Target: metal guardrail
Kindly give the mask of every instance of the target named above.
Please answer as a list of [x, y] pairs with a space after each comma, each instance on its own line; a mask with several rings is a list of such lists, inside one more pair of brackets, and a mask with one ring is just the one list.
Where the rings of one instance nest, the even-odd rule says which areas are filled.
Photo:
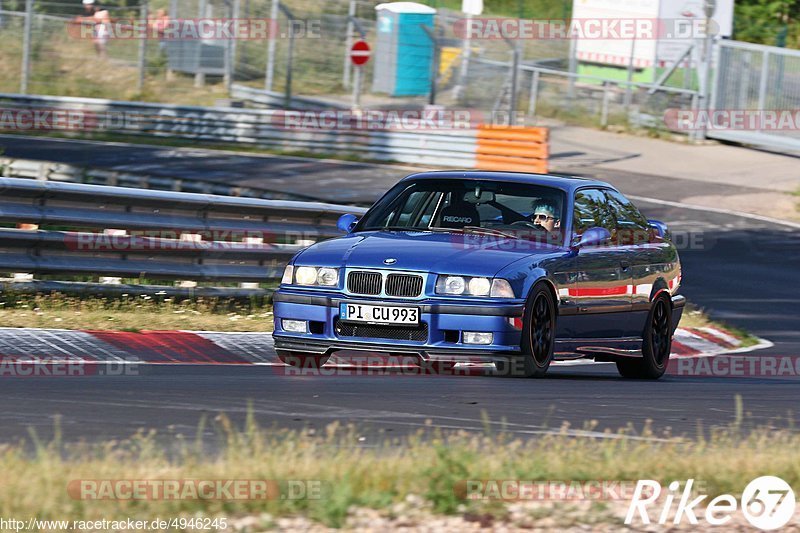
[[81, 123], [75, 128], [85, 133], [109, 133], [140, 136], [191, 139], [221, 143], [239, 143], [286, 151], [306, 151], [323, 154], [356, 156], [366, 159], [463, 168], [475, 168], [476, 130], [435, 130], [329, 129], [301, 129], [286, 125], [285, 111], [171, 105], [72, 97], [36, 96], [0, 93], [0, 108], [20, 110], [60, 111], [73, 113]]
[[0, 176], [63, 182], [80, 183], [172, 191], [279, 200], [316, 201], [318, 199], [301, 195], [248, 186], [233, 185], [208, 179], [198, 180], [165, 176], [156, 176], [131, 172], [87, 167], [54, 162], [0, 157]]
[[105, 286], [97, 283], [64, 283], [66, 278], [103, 276], [146, 280], [157, 279], [197, 282], [239, 282], [248, 286], [186, 289], [159, 285], [138, 287], [139, 292], [184, 293], [222, 295], [238, 297], [269, 294], [268, 290], [250, 285], [280, 278], [286, 261], [295, 253], [312, 242], [340, 235], [335, 226], [337, 218], [345, 213], [362, 214], [366, 209], [320, 203], [256, 199], [9, 178], [0, 178], [0, 224], [17, 226], [0, 228], [0, 272], [58, 276], [58, 282], [46, 281], [32, 284], [10, 283], [5, 287], [16, 290], [27, 287], [38, 290], [65, 288], [75, 291], [120, 292], [121, 285]]
[[[285, 107], [286, 101], [285, 94], [281, 92], [263, 90], [239, 84], [232, 84], [230, 95], [232, 99], [245, 101], [251, 104], [271, 108], [281, 109]], [[291, 109], [302, 110], [315, 110], [319, 111], [335, 109], [348, 110], [349, 106], [333, 101], [323, 100], [293, 95], [291, 101]]]

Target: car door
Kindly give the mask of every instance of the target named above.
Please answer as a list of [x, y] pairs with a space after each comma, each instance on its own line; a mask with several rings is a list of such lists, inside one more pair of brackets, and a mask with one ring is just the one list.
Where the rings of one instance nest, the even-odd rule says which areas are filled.
[[630, 320], [626, 322], [629, 330], [627, 334], [633, 336], [642, 334], [650, 307], [651, 300], [658, 287], [659, 279], [663, 285], [675, 276], [672, 273], [677, 260], [674, 249], [649, 226], [647, 220], [630, 200], [616, 190], [606, 190], [610, 205], [614, 211], [617, 222], [616, 237], [618, 244], [627, 247], [632, 280], [632, 312]]
[[632, 279], [629, 252], [625, 246], [620, 246], [616, 239], [617, 229], [615, 213], [603, 188], [583, 188], [575, 192], [573, 220], [573, 242], [577, 242], [582, 234], [591, 227], [601, 227], [607, 229], [611, 235], [611, 241], [597, 246], [583, 247], [578, 251], [576, 263], [576, 281], [570, 292], [577, 310], [575, 338], [618, 338], [626, 335], [625, 314], [631, 312], [632, 298]]

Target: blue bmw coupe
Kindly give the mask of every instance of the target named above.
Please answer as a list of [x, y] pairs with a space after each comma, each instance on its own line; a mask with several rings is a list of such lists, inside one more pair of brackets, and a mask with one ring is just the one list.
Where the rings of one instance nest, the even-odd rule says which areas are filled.
[[279, 357], [289, 365], [321, 366], [334, 352], [354, 350], [415, 357], [423, 364], [452, 365], [461, 362], [494, 362], [499, 374], [542, 377], [554, 360], [585, 358], [614, 363], [623, 377], [657, 379], [664, 374], [670, 355], [672, 338], [686, 300], [677, 294], [682, 274], [678, 254], [664, 223], [646, 219], [627, 198], [606, 182], [564, 176], [482, 171], [449, 171], [412, 174], [396, 184], [359, 220], [355, 215], [342, 215], [338, 227], [347, 235], [310, 246], [297, 254], [288, 265], [274, 297], [274, 342]]

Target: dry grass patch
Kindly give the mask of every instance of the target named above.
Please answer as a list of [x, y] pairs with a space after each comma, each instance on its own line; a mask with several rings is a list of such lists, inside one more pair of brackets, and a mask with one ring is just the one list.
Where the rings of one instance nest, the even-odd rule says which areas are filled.
[[[698, 479], [711, 497], [725, 493], [739, 494], [750, 480], [765, 474], [780, 476], [796, 489], [800, 489], [800, 434], [769, 429], [744, 432], [740, 423], [692, 438], [653, 434], [647, 427], [634, 431], [631, 426], [601, 437], [575, 437], [566, 427], [524, 442], [509, 435], [442, 434], [432, 431], [401, 439], [366, 438], [357, 428], [332, 424], [320, 434], [303, 431], [267, 431], [257, 427], [251, 416], [240, 429], [220, 414], [209, 427], [198, 427], [198, 436], [213, 428], [220, 440], [215, 452], [207, 449], [199, 438], [179, 438], [168, 451], [153, 434], [140, 434], [126, 441], [90, 445], [36, 444], [33, 455], [29, 446], [7, 445], [0, 447], [0, 517], [35, 516], [54, 519], [98, 519], [129, 516], [152, 518], [157, 516], [256, 517], [304, 517], [329, 526], [344, 526], [358, 518], [359, 509], [380, 509], [390, 514], [412, 497], [415, 507], [436, 516], [486, 517], [490, 520], [510, 520], [509, 503], [465, 500], [457, 489], [467, 480], [583, 481], [657, 479], [665, 485], [673, 480]], [[232, 480], [316, 480], [323, 485], [320, 499], [272, 499], [267, 501], [171, 500], [83, 500], [71, 498], [66, 489], [71, 480]], [[611, 516], [606, 518], [621, 525], [622, 517]], [[601, 508], [594, 509], [596, 516], [603, 516]]]
[[69, 329], [89, 329], [134, 331], [143, 330], [190, 330], [256, 332], [271, 332], [273, 328], [272, 306], [264, 303], [211, 298], [184, 299], [164, 298], [155, 298], [148, 296], [129, 296], [118, 298], [93, 297], [82, 298], [53, 294], [51, 295], [23, 296], [6, 295], [4, 299], [0, 299], [0, 326]]

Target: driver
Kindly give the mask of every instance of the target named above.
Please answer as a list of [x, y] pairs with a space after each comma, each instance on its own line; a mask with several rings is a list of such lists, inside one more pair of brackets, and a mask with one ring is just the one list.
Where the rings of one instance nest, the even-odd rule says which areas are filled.
[[561, 222], [557, 212], [554, 206], [547, 202], [542, 202], [535, 205], [532, 215], [530, 217], [531, 222], [547, 230], [550, 235], [557, 235], [561, 227]]

